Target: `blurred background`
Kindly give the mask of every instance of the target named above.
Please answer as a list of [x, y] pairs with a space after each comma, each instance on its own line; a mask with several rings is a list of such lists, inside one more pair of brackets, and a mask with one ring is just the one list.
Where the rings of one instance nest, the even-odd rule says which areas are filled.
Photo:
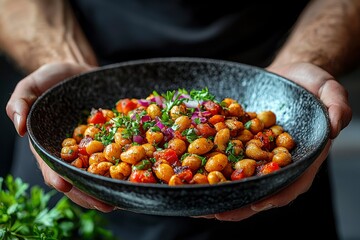
[[330, 168], [333, 180], [334, 194], [334, 206], [336, 211], [338, 224], [338, 230], [343, 240], [351, 240], [360, 239], [360, 165], [360, 81], [360, 66], [356, 70], [346, 75], [342, 78], [340, 80], [349, 92], [349, 97], [353, 112], [353, 118], [349, 126], [342, 131], [338, 138], [334, 141], [332, 150], [330, 156]]
[[[360, 104], [356, 104], [360, 102], [360, 65], [356, 70], [344, 76], [340, 80], [350, 93], [350, 100], [353, 111], [353, 119], [349, 126], [341, 132], [340, 136], [334, 141], [333, 147], [329, 159], [334, 191], [334, 206], [336, 214], [338, 231], [340, 235], [340, 240], [351, 240], [360, 239], [360, 191], [359, 187], [360, 181]], [[12, 74], [16, 69], [7, 59], [0, 55], [0, 109], [0, 119], [1, 123], [0, 128], [0, 144], [1, 148], [0, 161], [0, 176], [5, 176], [9, 171], [8, 164], [17, 150], [13, 149], [16, 133], [11, 122], [7, 116], [5, 110], [6, 104], [15, 86], [17, 81], [21, 79], [20, 75]]]

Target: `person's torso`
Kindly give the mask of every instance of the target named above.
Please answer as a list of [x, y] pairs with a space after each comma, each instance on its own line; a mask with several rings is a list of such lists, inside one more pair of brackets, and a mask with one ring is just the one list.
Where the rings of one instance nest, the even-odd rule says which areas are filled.
[[242, 61], [251, 63], [268, 56], [275, 51], [279, 40], [286, 35], [308, 0], [296, 1], [267, 1], [257, 0], [247, 1], [225, 0], [220, 1], [180, 0], [98, 0], [74, 0], [72, 4], [88, 38], [99, 58], [108, 62], [115, 62], [132, 59], [155, 57], [184, 56], [191, 57], [203, 57], [232, 59], [236, 58]]

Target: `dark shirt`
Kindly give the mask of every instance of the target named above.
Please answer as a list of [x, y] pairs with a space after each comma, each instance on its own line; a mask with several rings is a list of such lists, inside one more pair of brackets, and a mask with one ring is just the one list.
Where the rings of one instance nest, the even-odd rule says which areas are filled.
[[191, 57], [203, 57], [229, 59], [235, 59], [244, 63], [260, 65], [266, 64], [284, 39], [308, 0], [286, 1], [268, 1], [260, 0], [244, 1], [228, 0], [216, 1], [210, 0], [204, 1], [196, 0], [112, 0], [77, 0], [72, 2], [79, 20], [99, 59], [105, 63], [109, 63], [141, 58], [182, 56]]

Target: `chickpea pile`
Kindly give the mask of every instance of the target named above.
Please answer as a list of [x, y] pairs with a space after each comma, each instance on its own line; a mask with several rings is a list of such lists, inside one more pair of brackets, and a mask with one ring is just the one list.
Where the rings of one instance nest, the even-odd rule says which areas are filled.
[[125, 98], [118, 101], [113, 109], [92, 109], [85, 123], [79, 125], [73, 130], [72, 137], [65, 138], [62, 143], [61, 158], [65, 161], [76, 167], [95, 174], [128, 181], [142, 183], [159, 183], [171, 185], [196, 184], [214, 184], [267, 174], [286, 166], [292, 162], [291, 150], [295, 147], [295, 143], [291, 135], [278, 125], [274, 112], [268, 110], [257, 113], [253, 112], [246, 112], [241, 104], [234, 99], [226, 98], [220, 102], [206, 89], [188, 91], [180, 89], [160, 94], [155, 91], [145, 99], [135, 99]]

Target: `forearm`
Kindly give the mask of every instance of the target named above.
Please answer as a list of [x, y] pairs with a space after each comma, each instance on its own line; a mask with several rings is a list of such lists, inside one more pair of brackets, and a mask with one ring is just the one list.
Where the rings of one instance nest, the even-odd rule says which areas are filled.
[[310, 62], [324, 69], [335, 76], [336, 76], [351, 68], [359, 56], [360, 44], [360, 0], [314, 0], [303, 13], [300, 18], [288, 40], [280, 51], [271, 65], [275, 66], [299, 62]]
[[17, 63], [21, 68], [27, 72], [33, 71], [42, 65], [48, 63], [61, 61], [65, 62], [84, 63], [96, 65], [95, 55], [83, 34], [75, 18], [67, 1], [60, 0], [0, 0], [0, 49]]

